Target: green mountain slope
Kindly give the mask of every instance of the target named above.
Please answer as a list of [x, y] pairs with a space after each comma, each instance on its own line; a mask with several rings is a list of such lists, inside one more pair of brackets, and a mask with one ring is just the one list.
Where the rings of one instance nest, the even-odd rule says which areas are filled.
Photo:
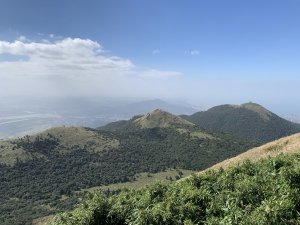
[[[80, 225], [131, 224], [141, 225], [146, 224], [179, 224], [255, 224], [259, 225], [268, 224], [280, 225], [293, 224], [300, 224], [300, 134], [280, 140], [242, 154], [239, 159], [240, 164], [233, 164], [225, 169], [216, 170], [216, 166], [212, 169], [171, 184], [165, 184], [159, 183], [136, 190], [124, 190], [119, 194], [108, 197], [103, 196], [100, 192], [89, 193], [85, 201], [72, 211], [57, 216], [48, 224], [55, 225]], [[256, 161], [244, 160], [254, 153]], [[269, 154], [272, 158], [265, 157]]]
[[138, 129], [143, 128], [141, 129], [162, 128], [182, 128], [186, 127], [191, 128], [196, 126], [196, 125], [178, 116], [176, 116], [168, 112], [164, 111], [160, 109], [156, 109], [144, 115], [139, 115], [135, 116], [129, 120], [123, 120], [110, 123], [104, 126], [98, 128], [99, 130], [114, 131], [124, 131], [130, 129]]
[[17, 163], [26, 162], [35, 159], [46, 159], [50, 151], [55, 151], [55, 153], [65, 154], [78, 149], [84, 149], [91, 153], [99, 153], [106, 150], [115, 149], [119, 147], [119, 141], [117, 140], [93, 131], [92, 129], [79, 127], [55, 127], [47, 130], [36, 135], [28, 135], [21, 138], [0, 141], [0, 164], [13, 166]]
[[259, 105], [254, 103], [248, 103], [240, 105], [223, 105], [214, 107], [206, 111], [196, 113], [190, 116], [181, 116], [185, 119], [210, 132], [219, 133], [226, 133], [242, 139], [254, 141], [260, 144], [264, 143], [299, 132], [300, 132], [300, 125], [286, 120], [278, 116]]
[[[0, 161], [0, 224], [31, 224], [32, 219], [69, 209], [78, 199], [77, 192], [83, 189], [110, 184], [130, 181], [137, 173], [150, 172], [155, 173], [171, 168], [194, 170], [201, 170], [209, 167], [223, 160], [235, 156], [254, 145], [225, 135], [217, 135], [204, 132], [191, 123], [173, 115], [160, 110], [156, 110], [143, 117], [136, 117], [129, 121], [122, 122], [121, 126], [115, 123], [112, 130], [97, 130], [86, 128], [66, 127], [54, 128], [37, 135], [7, 141], [22, 153], [8, 156], [5, 160]], [[16, 150], [6, 147], [4, 152], [12, 152]], [[24, 159], [19, 155], [25, 155]]]

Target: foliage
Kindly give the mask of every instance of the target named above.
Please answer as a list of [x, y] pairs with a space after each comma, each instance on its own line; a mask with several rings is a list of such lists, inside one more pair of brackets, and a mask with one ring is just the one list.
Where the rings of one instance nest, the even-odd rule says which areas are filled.
[[102, 190], [106, 193], [110, 193], [122, 189], [126, 188], [131, 189], [135, 189], [143, 187], [148, 184], [152, 184], [158, 181], [160, 181], [163, 183], [169, 183], [173, 181], [178, 180], [184, 177], [186, 177], [198, 171], [179, 169], [167, 169], [167, 170], [156, 173], [147, 173], [149, 172], [135, 174], [134, 177], [130, 178], [128, 182], [116, 183], [111, 184], [107, 185], [103, 185], [98, 187], [94, 187], [86, 189], [83, 190], [85, 191]]
[[114, 224], [118, 225], [129, 224], [143, 225], [150, 224], [156, 225], [164, 224], [168, 225], [185, 224], [230, 224], [234, 225], [243, 224], [268, 224], [273, 225], [300, 224], [300, 154], [298, 154], [266, 159], [255, 163], [247, 161], [242, 164], [224, 170], [212, 171], [199, 175], [195, 175], [182, 181], [169, 184], [157, 183], [138, 190], [124, 190], [118, 194], [109, 197], [105, 197], [97, 192], [89, 194], [88, 198], [77, 208], [70, 212], [59, 215], [51, 225], [71, 225], [75, 224], [96, 225]]
[[[137, 129], [133, 125], [130, 129], [114, 131], [114, 132], [89, 129], [88, 138], [95, 137], [103, 141], [103, 145], [107, 145], [108, 140], [118, 140], [118, 146], [110, 149], [100, 147], [102, 151], [90, 151], [95, 148], [92, 144], [78, 145], [73, 145], [66, 143], [65, 136], [54, 132], [33, 138], [31, 136], [20, 139], [14, 140], [14, 145], [31, 155], [31, 159], [24, 161], [18, 161], [14, 166], [0, 165], [0, 223], [4, 225], [9, 224], [31, 224], [32, 219], [69, 209], [77, 200], [76, 193], [83, 189], [98, 186], [130, 181], [136, 173], [149, 172], [155, 173], [171, 168], [176, 168], [194, 170], [201, 170], [207, 168], [216, 163], [236, 155], [251, 147], [252, 143], [248, 143], [223, 135], [215, 136], [215, 138], [195, 138], [187, 133], [180, 133], [174, 128]], [[185, 128], [193, 132], [200, 131], [195, 128]], [[80, 136], [81, 128], [75, 135]]]

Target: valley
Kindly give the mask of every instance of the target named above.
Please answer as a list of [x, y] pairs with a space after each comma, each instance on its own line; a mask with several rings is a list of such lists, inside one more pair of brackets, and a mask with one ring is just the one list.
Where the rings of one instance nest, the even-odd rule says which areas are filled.
[[21, 97], [7, 104], [8, 100], [0, 99], [0, 140], [9, 138], [20, 137], [30, 134], [35, 134], [43, 131], [49, 128], [60, 126], [76, 126], [96, 128], [111, 122], [127, 119], [139, 114], [144, 114], [157, 108], [160, 108], [175, 114], [190, 113], [196, 112], [196, 109], [188, 105], [172, 104], [159, 99], [143, 100], [137, 98], [133, 99], [127, 98], [123, 99], [117, 98], [82, 97], [62, 98], [27, 98]]

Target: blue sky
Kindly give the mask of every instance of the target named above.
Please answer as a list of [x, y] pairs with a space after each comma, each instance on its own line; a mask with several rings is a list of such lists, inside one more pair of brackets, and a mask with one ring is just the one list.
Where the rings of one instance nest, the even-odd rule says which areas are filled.
[[[47, 41], [52, 44], [67, 38], [85, 40], [90, 40], [100, 45], [101, 57], [112, 59], [116, 57], [131, 63], [124, 73], [145, 74], [145, 76], [137, 77], [134, 81], [130, 78], [126, 80], [123, 75], [116, 76], [114, 81], [118, 80], [120, 86], [129, 88], [106, 89], [100, 94], [108, 96], [120, 89], [120, 95], [140, 95], [144, 97], [181, 98], [193, 104], [207, 106], [223, 103], [240, 103], [244, 101], [255, 101], [278, 110], [284, 107], [300, 113], [299, 105], [295, 105], [300, 96], [297, 90], [300, 83], [299, 73], [300, 51], [300, 0], [253, 0], [249, 1], [233, 0], [155, 1], [127, 0], [92, 1], [66, 0], [29, 0], [25, 1], [9, 0], [0, 0], [0, 40], [12, 44], [18, 39], [28, 44], [32, 43], [36, 44]], [[20, 57], [34, 57], [25, 51], [3, 50], [0, 56], [0, 63]], [[47, 71], [67, 83], [76, 83], [75, 79], [67, 80], [55, 74], [55, 71]], [[3, 90], [1, 94], [14, 94], [15, 88], [9, 84], [10, 90]], [[84, 89], [91, 89], [88, 83], [78, 89], [85, 95]], [[130, 91], [134, 85], [141, 86], [141, 90], [136, 92]], [[9, 67], [3, 67], [1, 73], [11, 74]], [[143, 77], [161, 78], [165, 78], [149, 81]], [[75, 84], [68, 89], [79, 88]], [[118, 68], [125, 67], [118, 62]], [[107, 78], [113, 76], [111, 70]], [[27, 86], [36, 85], [34, 81]], [[86, 76], [85, 80], [94, 79]], [[104, 84], [109, 84], [106, 77]], [[98, 50], [94, 45], [92, 51]], [[40, 80], [40, 77], [31, 79]], [[59, 93], [64, 94], [65, 89]], [[99, 73], [104, 73], [101, 69]]]

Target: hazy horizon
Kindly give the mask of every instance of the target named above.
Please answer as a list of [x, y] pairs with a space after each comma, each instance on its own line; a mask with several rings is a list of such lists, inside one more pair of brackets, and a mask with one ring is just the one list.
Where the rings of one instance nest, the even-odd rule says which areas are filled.
[[76, 2], [68, 0], [58, 1], [44, 1], [30, 0], [26, 2], [11, 0], [2, 2], [0, 13], [0, 99], [13, 99], [19, 96], [48, 98], [81, 97], [92, 97], [151, 99], [159, 99], [190, 104], [204, 110], [220, 104], [239, 104], [251, 101], [258, 103], [280, 115], [294, 115], [300, 118], [300, 108], [298, 102], [300, 95], [299, 88], [300, 82], [299, 71], [300, 47], [299, 43], [300, 33], [300, 3], [296, 1], [259, 1], [243, 2], [235, 0], [224, 1], [191, 1], [187, 2], [171, 1], [159, 1], [143, 2], [135, 0], [126, 1], [94, 1]]

